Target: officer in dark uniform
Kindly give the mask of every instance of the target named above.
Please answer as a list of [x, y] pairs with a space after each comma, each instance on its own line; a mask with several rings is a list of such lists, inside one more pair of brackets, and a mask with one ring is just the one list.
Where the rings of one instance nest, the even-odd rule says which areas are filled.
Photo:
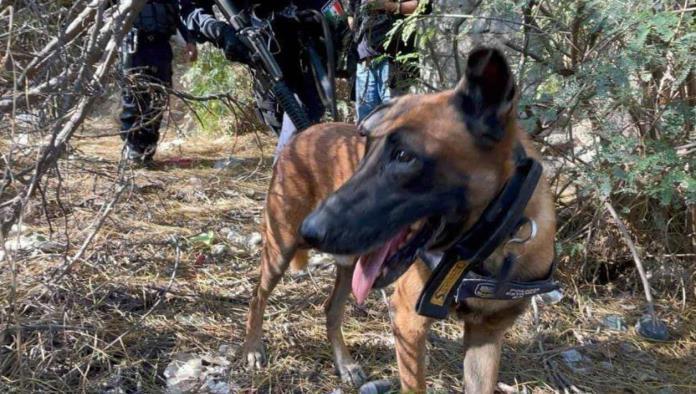
[[168, 96], [167, 88], [172, 86], [172, 65], [173, 55], [170, 39], [178, 29], [186, 42], [189, 60], [195, 60], [196, 48], [179, 16], [179, 6], [177, 0], [148, 0], [135, 21], [133, 27], [124, 40], [121, 54], [126, 82], [123, 92], [123, 106], [121, 116], [121, 137], [125, 141], [124, 156], [128, 159], [134, 161], [150, 162], [155, 152], [159, 136], [159, 130]]
[[[304, 26], [296, 21], [282, 18], [275, 15], [271, 22], [280, 51], [274, 55], [283, 73], [285, 81], [289, 87], [297, 96], [304, 107], [312, 123], [318, 122], [324, 113], [325, 109], [322, 103], [311, 71], [304, 60], [300, 58], [302, 44], [299, 40], [298, 29], [303, 29], [304, 34], [322, 35], [320, 26]], [[199, 41], [209, 41], [223, 50], [228, 60], [249, 64], [250, 56], [247, 49], [240, 41], [234, 28], [227, 23], [216, 19], [212, 7], [216, 2], [212, 0], [179, 0], [181, 7], [181, 16], [190, 32]], [[258, 112], [264, 122], [280, 136], [279, 149], [294, 131], [294, 126], [287, 116], [283, 117], [282, 110], [268, 93], [255, 90], [255, 95]], [[239, 8], [254, 7], [255, 15], [262, 19], [269, 18], [294, 2], [288, 0], [234, 0]], [[312, 8], [318, 11], [327, 0], [298, 0], [293, 3], [300, 9]]]

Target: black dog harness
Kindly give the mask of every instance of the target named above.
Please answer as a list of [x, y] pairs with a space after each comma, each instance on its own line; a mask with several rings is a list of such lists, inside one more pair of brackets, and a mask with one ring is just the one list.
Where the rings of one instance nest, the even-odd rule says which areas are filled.
[[[509, 272], [515, 260], [514, 255], [509, 254], [503, 264], [503, 268], [500, 275], [495, 275], [484, 270], [480, 267], [473, 267], [467, 271], [463, 278], [454, 295], [453, 302], [458, 303], [464, 302], [468, 298], [473, 298], [497, 300], [513, 300], [530, 297], [541, 294], [547, 293], [559, 289], [559, 285], [553, 278], [556, 266], [555, 261], [552, 265], [547, 275], [543, 279], [532, 281], [517, 281], [507, 280], [504, 276], [503, 272]], [[439, 256], [433, 256], [422, 252], [419, 256], [428, 266], [436, 267], [439, 262]]]
[[517, 158], [515, 172], [497, 196], [491, 201], [475, 224], [444, 251], [442, 258], [437, 262], [421, 253], [422, 259], [433, 271], [420, 296], [416, 308], [418, 313], [424, 316], [441, 319], [446, 318], [453, 303], [459, 303], [470, 297], [486, 299], [513, 300], [528, 297], [557, 289], [558, 285], [552, 279], [555, 263], [545, 279], [529, 282], [509, 281], [509, 276], [517, 259], [513, 253], [506, 254], [500, 273], [497, 278], [482, 271], [482, 263], [502, 244], [515, 234], [521, 227], [531, 221], [522, 215], [542, 175], [542, 165], [527, 155], [519, 144], [515, 152]]
[[456, 303], [460, 303], [469, 298], [473, 298], [503, 300], [513, 300], [530, 297], [559, 289], [558, 283], [553, 280], [554, 264], [546, 277], [540, 280], [526, 282], [514, 281], [502, 281], [491, 275], [487, 276], [483, 276], [471, 271], [464, 277], [456, 292], [454, 299]]

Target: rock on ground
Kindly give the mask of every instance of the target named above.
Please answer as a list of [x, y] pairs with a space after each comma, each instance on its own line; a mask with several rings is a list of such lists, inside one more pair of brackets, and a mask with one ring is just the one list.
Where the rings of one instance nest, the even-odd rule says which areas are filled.
[[585, 364], [586, 359], [580, 352], [574, 349], [570, 349], [561, 353], [562, 358], [567, 367], [571, 369], [574, 373], [583, 374], [588, 373], [590, 370]]

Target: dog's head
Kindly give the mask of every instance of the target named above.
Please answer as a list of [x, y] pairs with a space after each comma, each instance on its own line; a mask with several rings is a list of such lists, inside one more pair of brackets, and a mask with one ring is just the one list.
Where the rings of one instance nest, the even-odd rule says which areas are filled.
[[[502, 53], [494, 49], [482, 48], [473, 51], [468, 58], [465, 76], [454, 90], [436, 94], [405, 96], [394, 100], [371, 113], [358, 127], [367, 138], [365, 155], [353, 176], [304, 220], [299, 232], [310, 246], [330, 253], [363, 256], [357, 266], [353, 281], [354, 293], [360, 302], [373, 285], [384, 286], [397, 278], [406, 269], [399, 265], [404, 261], [410, 264], [417, 249], [424, 246], [433, 249], [445, 247], [452, 241], [445, 238], [452, 232], [441, 230], [456, 222], [460, 229], [470, 225], [500, 189], [513, 169], [511, 157], [517, 128], [515, 112], [515, 85], [508, 65]], [[438, 228], [424, 229], [426, 221], [443, 223]], [[401, 255], [394, 261], [393, 255]]]

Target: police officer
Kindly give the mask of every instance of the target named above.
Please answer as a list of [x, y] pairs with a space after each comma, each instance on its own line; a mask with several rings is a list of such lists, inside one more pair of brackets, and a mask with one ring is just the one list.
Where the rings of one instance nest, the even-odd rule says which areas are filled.
[[167, 88], [172, 86], [172, 62], [173, 56], [170, 39], [178, 29], [187, 44], [186, 49], [189, 60], [194, 61], [197, 55], [195, 43], [189, 39], [189, 35], [179, 16], [179, 6], [176, 0], [148, 0], [135, 21], [133, 27], [124, 40], [122, 51], [123, 68], [126, 81], [123, 91], [123, 104], [121, 116], [121, 137], [125, 142], [124, 155], [128, 160], [149, 163], [154, 155], [159, 137], [159, 130], [168, 96]]
[[[356, 17], [353, 22], [356, 32], [354, 37], [359, 61], [357, 65], [355, 90], [357, 121], [362, 120], [379, 105], [389, 101], [397, 95], [406, 93], [411, 83], [419, 76], [417, 56], [416, 35], [411, 33], [404, 41], [403, 36], [404, 25], [397, 26], [397, 23], [402, 21], [419, 8], [419, 4], [424, 3], [422, 11], [429, 14], [432, 8], [430, 0], [351, 0], [351, 8]], [[396, 27], [396, 37], [389, 40], [389, 34]], [[401, 62], [396, 60], [400, 56], [409, 60]]]
[[[274, 17], [271, 22], [280, 53], [275, 53], [275, 58], [283, 73], [286, 84], [299, 99], [307, 112], [310, 122], [315, 123], [319, 121], [325, 110], [320, 98], [311, 70], [307, 66], [307, 62], [300, 58], [302, 41], [298, 40], [298, 29], [307, 29], [304, 33], [320, 35], [320, 26], [301, 26], [295, 21]], [[181, 7], [181, 15], [189, 31], [200, 41], [209, 41], [223, 50], [228, 60], [249, 64], [251, 55], [239, 39], [235, 30], [232, 26], [215, 18], [212, 7], [216, 3], [212, 0], [179, 0]], [[265, 123], [280, 136], [276, 154], [294, 132], [295, 128], [288, 116], [283, 114], [275, 99], [267, 92], [263, 92], [256, 89], [255, 94], [257, 110]], [[262, 19], [269, 18], [293, 3], [288, 0], [233, 0], [239, 8], [254, 7], [255, 14]], [[295, 2], [299, 9], [308, 8], [320, 9], [327, 0], [300, 0]]]

